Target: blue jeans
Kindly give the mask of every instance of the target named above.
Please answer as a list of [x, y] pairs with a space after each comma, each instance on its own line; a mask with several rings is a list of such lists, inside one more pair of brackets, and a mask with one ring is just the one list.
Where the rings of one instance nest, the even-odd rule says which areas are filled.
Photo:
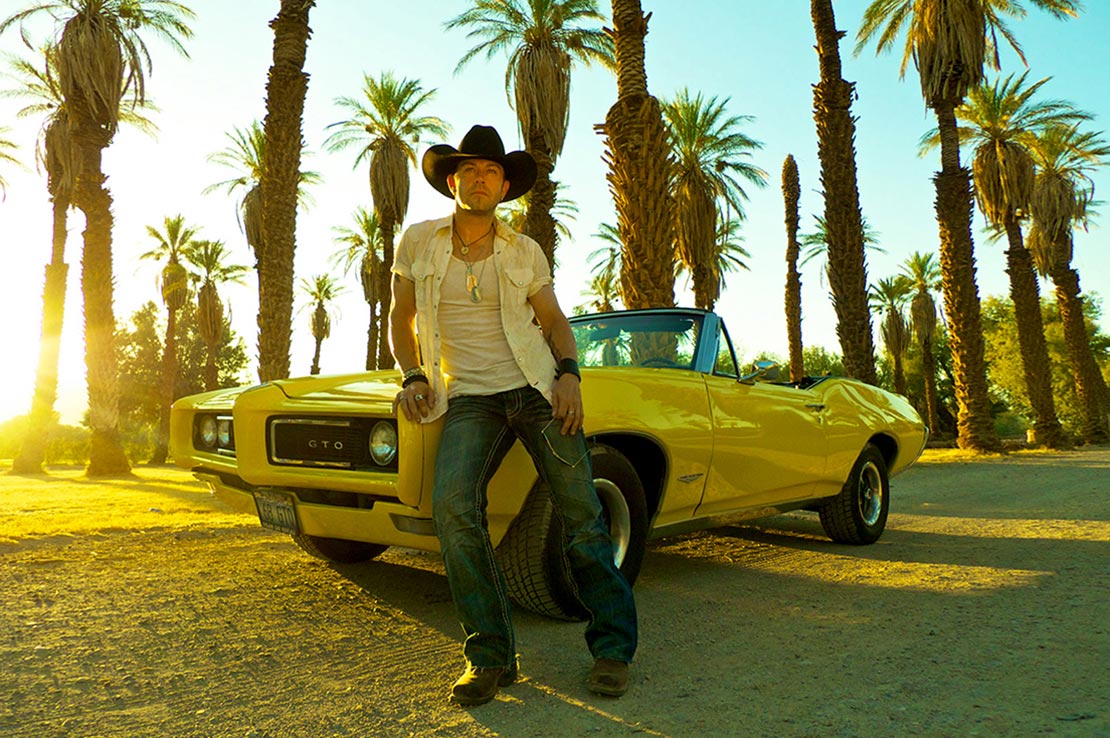
[[631, 587], [614, 563], [612, 545], [594, 485], [584, 434], [560, 436], [557, 423], [543, 433], [553, 415], [550, 403], [533, 387], [525, 387], [487, 396], [460, 396], [450, 399], [437, 456], [433, 497], [433, 516], [456, 612], [466, 636], [464, 653], [469, 663], [480, 668], [505, 667], [515, 663], [516, 654], [509, 599], [504, 578], [496, 561], [487, 526], [487, 484], [518, 437], [550, 487], [556, 513], [564, 520], [566, 550], [578, 596], [590, 616], [585, 635], [591, 655], [630, 663], [636, 647], [637, 633], [635, 606]]

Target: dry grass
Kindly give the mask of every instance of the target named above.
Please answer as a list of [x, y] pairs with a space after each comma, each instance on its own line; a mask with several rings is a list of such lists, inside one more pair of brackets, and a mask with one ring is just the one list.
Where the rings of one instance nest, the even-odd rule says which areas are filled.
[[27, 476], [10, 474], [10, 462], [0, 461], [0, 544], [10, 544], [22, 539], [95, 534], [116, 531], [143, 531], [198, 528], [218, 528], [258, 524], [252, 516], [232, 512], [214, 498], [205, 485], [195, 480], [186, 470], [169, 467], [138, 467], [131, 474], [117, 477], [89, 480], [80, 467], [52, 468], [48, 474]]

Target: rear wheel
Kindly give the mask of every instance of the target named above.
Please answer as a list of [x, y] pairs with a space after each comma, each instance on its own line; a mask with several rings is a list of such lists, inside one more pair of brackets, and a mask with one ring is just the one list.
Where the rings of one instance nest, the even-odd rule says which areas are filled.
[[317, 558], [336, 563], [358, 563], [374, 559], [386, 550], [388, 546], [364, 542], [314, 536], [302, 533], [292, 535], [295, 542], [307, 553]]
[[[519, 605], [541, 614], [559, 619], [580, 620], [587, 614], [574, 594], [573, 578], [564, 553], [564, 534], [562, 522], [555, 513], [549, 488], [541, 480], [536, 485], [497, 549], [498, 560], [506, 579], [510, 595]], [[613, 448], [599, 444], [590, 448], [594, 482], [612, 540], [614, 560], [630, 584], [634, 584], [642, 564], [647, 536], [647, 515], [644, 491], [638, 475], [625, 457]]]
[[840, 493], [820, 508], [820, 521], [827, 535], [836, 542], [854, 544], [869, 544], [877, 541], [885, 528], [890, 503], [889, 478], [885, 458], [876, 446], [868, 444], [857, 459]]

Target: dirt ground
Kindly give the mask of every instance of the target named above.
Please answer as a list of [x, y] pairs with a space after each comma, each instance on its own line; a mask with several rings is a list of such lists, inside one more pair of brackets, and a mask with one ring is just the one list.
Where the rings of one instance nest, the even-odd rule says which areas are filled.
[[590, 663], [579, 624], [549, 621], [520, 611], [516, 616], [523, 679], [485, 706], [460, 710], [445, 698], [462, 665], [460, 639], [441, 565], [435, 556], [395, 549], [369, 565], [331, 566], [305, 556], [288, 538], [259, 528], [253, 518], [225, 509], [183, 470], [138, 468], [131, 477], [91, 483], [76, 470], [54, 470], [46, 477], [0, 476], [0, 736], [8, 738], [63, 736], [509, 736], [1110, 736], [1110, 580], [1110, 448], [977, 459], [934, 451], [893, 483], [893, 506], [886, 534], [876, 545], [858, 548], [830, 544], [813, 514], [798, 513], [652, 543], [636, 588], [642, 634], [630, 691], [621, 699], [596, 698], [584, 686]]

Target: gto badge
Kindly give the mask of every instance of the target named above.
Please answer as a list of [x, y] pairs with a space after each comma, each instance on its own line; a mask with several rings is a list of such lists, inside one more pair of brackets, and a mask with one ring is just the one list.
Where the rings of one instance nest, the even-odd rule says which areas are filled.
[[308, 446], [313, 449], [320, 449], [340, 451], [345, 447], [342, 441], [333, 441], [312, 439], [308, 441]]

